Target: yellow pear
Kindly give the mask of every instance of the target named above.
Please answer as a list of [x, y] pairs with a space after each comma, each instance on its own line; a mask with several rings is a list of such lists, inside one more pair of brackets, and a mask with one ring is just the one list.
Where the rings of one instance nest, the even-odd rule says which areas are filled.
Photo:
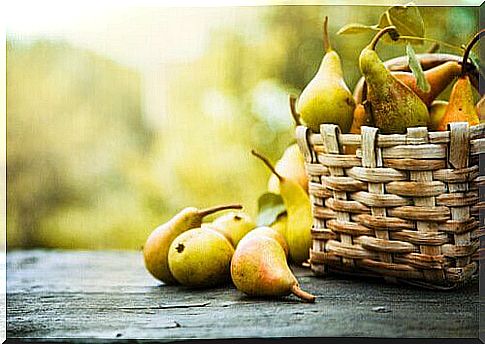
[[476, 105], [476, 109], [479, 117], [480, 123], [481, 123], [485, 122], [485, 96], [482, 96], [481, 98]]
[[249, 238], [265, 236], [275, 240], [280, 244], [284, 251], [286, 256], [288, 256], [289, 252], [289, 248], [285, 238], [283, 235], [271, 227], [265, 226], [261, 226], [254, 229], [247, 234], [241, 241], [245, 241], [251, 239]]
[[241, 209], [242, 205], [226, 205], [200, 210], [194, 207], [188, 207], [182, 210], [167, 222], [154, 229], [147, 239], [143, 247], [143, 255], [145, 267], [152, 276], [161, 281], [167, 284], [176, 284], [177, 282], [171, 273], [168, 264], [168, 254], [169, 246], [176, 237], [182, 233], [192, 228], [196, 228], [201, 226], [203, 218], [208, 215], [216, 212], [228, 209]]
[[429, 128], [434, 131], [438, 130], [438, 127], [446, 111], [448, 105], [448, 101], [440, 100], [437, 100], [433, 101], [429, 109], [430, 119]]
[[300, 264], [309, 258], [309, 252], [312, 242], [312, 238], [311, 231], [313, 220], [311, 208], [311, 204], [309, 196], [300, 185], [291, 180], [284, 177], [279, 174], [267, 158], [252, 150], [252, 154], [262, 160], [272, 173], [276, 175], [279, 181], [280, 193], [285, 205], [287, 212], [286, 239], [290, 250], [290, 258], [295, 264]]
[[237, 289], [250, 296], [255, 296], [278, 297], [293, 294], [308, 302], [314, 302], [316, 297], [300, 289], [299, 284], [289, 267], [287, 263], [287, 253], [279, 241], [274, 238], [280, 234], [268, 227], [266, 227], [259, 232], [257, 228], [243, 238], [235, 251], [231, 263], [231, 274], [232, 280]]
[[[304, 158], [297, 144], [291, 144], [285, 151], [280, 159], [275, 165], [275, 169], [278, 173], [286, 178], [290, 179], [301, 185], [304, 190], [308, 193], [308, 179], [305, 168], [305, 163]], [[278, 179], [275, 175], [271, 175], [268, 181], [268, 191], [279, 195], [279, 183]]]
[[230, 212], [223, 215], [217, 218], [212, 222], [205, 225], [218, 231], [228, 238], [233, 246], [236, 247], [241, 239], [249, 232], [256, 227], [256, 224], [251, 217], [251, 216], [244, 212], [240, 211], [241, 212]]
[[459, 77], [452, 89], [447, 108], [436, 130], [446, 131], [449, 123], [454, 122], [467, 122], [471, 125], [476, 125], [480, 123], [478, 112], [474, 103], [472, 86], [468, 74]]
[[332, 49], [328, 34], [328, 19], [326, 16], [324, 24], [324, 37], [325, 53], [317, 73], [304, 89], [298, 99], [296, 109], [304, 123], [314, 132], [319, 132], [321, 123], [331, 123], [339, 125], [343, 132], [347, 133], [351, 127], [355, 105], [354, 99], [343, 77], [343, 73], [340, 58], [336, 51]]
[[186, 286], [199, 288], [206, 287], [212, 287], [224, 283], [230, 279], [230, 263], [234, 252], [234, 248], [228, 239], [221, 233], [208, 227], [190, 229], [176, 237], [170, 246], [168, 254], [168, 261], [170, 270], [174, 278], [181, 284]]
[[278, 216], [275, 222], [270, 225], [270, 227], [282, 235], [286, 238], [286, 231], [288, 219], [287, 213], [285, 212]]

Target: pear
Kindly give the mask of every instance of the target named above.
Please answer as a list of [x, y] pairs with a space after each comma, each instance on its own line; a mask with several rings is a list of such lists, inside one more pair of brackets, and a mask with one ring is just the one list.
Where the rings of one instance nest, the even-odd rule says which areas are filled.
[[287, 213], [286, 239], [290, 250], [290, 258], [295, 264], [300, 264], [309, 258], [309, 252], [312, 242], [311, 229], [313, 221], [311, 208], [311, 204], [309, 196], [300, 185], [293, 181], [280, 175], [266, 157], [263, 156], [253, 150], [252, 154], [262, 160], [271, 171], [279, 179], [280, 194], [283, 199]]
[[480, 123], [477, 110], [474, 102], [472, 86], [468, 75], [466, 74], [459, 77], [452, 89], [446, 110], [436, 130], [440, 130], [444, 131], [447, 130], [447, 125], [452, 122], [467, 122], [471, 125], [476, 125]]
[[476, 105], [476, 109], [479, 116], [480, 123], [481, 123], [485, 122], [485, 96], [483, 96], [478, 102]]
[[382, 35], [392, 30], [395, 32], [395, 27], [387, 27], [380, 31], [373, 39], [370, 44], [363, 49], [359, 57], [359, 66], [367, 85], [367, 100], [369, 101], [375, 125], [384, 133], [405, 133], [408, 127], [427, 126], [429, 119], [429, 115], [427, 107], [417, 94], [396, 77], [388, 70], [380, 59], [375, 50], [375, 46]]
[[[285, 151], [280, 159], [275, 165], [275, 169], [279, 174], [300, 184], [305, 191], [308, 192], [308, 178], [305, 169], [305, 164], [304, 158], [297, 144], [296, 143], [289, 146]], [[279, 184], [278, 179], [275, 175], [271, 175], [268, 181], [268, 191], [279, 195]]]
[[418, 95], [425, 104], [429, 107], [439, 94], [443, 92], [454, 79], [460, 75], [461, 71], [461, 67], [459, 63], [455, 61], [449, 61], [430, 69], [424, 71], [424, 75], [430, 86], [429, 92], [425, 92], [418, 87], [416, 79], [412, 73], [408, 72], [392, 72], [392, 74], [409, 87]]
[[275, 229], [271, 227], [265, 226], [261, 226], [254, 229], [247, 234], [241, 241], [245, 241], [251, 239], [249, 238], [265, 236], [275, 240], [280, 244], [283, 249], [285, 253], [285, 256], [288, 256], [289, 252], [289, 248], [285, 238], [283, 234], [279, 232]]
[[371, 126], [372, 124], [372, 118], [370, 113], [366, 109], [364, 105], [365, 104], [358, 104], [356, 107], [354, 112], [352, 125], [350, 131], [350, 133], [356, 134], [360, 134], [361, 132], [361, 126]]
[[277, 217], [274, 223], [271, 224], [270, 227], [279, 233], [284, 237], [286, 238], [286, 231], [288, 219], [287, 212], [284, 212]]
[[216, 212], [228, 209], [241, 209], [242, 205], [224, 205], [211, 208], [200, 210], [194, 207], [188, 207], [182, 210], [167, 222], [154, 229], [147, 239], [143, 247], [143, 255], [145, 267], [152, 276], [161, 281], [167, 284], [176, 284], [177, 282], [171, 273], [168, 264], [168, 254], [169, 246], [176, 237], [182, 233], [192, 228], [196, 228], [201, 226], [203, 218], [208, 215]]
[[168, 253], [168, 263], [170, 271], [175, 279], [182, 285], [195, 288], [212, 287], [226, 282], [230, 280], [230, 263], [234, 252], [234, 248], [229, 240], [221, 233], [208, 227], [191, 229], [177, 236], [171, 244]]
[[434, 101], [433, 101], [429, 109], [430, 117], [429, 129], [433, 131], [439, 130], [438, 129], [438, 127], [446, 111], [448, 105], [448, 101], [442, 100], [436, 100]]
[[[357, 105], [354, 111], [352, 126], [351, 125], [350, 133], [355, 134], [361, 134], [361, 126], [373, 126], [372, 117], [369, 110], [362, 104], [357, 104]], [[345, 154], [352, 155], [356, 155], [357, 146], [353, 145], [354, 146], [348, 145], [350, 146], [345, 146]], [[366, 102], [368, 101], [363, 101]]]
[[256, 224], [251, 217], [247, 213], [243, 212], [230, 212], [215, 219], [212, 223], [206, 224], [208, 226], [218, 231], [229, 239], [233, 247], [237, 247], [240, 240], [250, 231], [256, 227]]
[[296, 109], [304, 123], [314, 132], [319, 132], [321, 123], [331, 123], [339, 125], [343, 132], [348, 132], [351, 126], [353, 113], [355, 106], [355, 102], [349, 89], [344, 80], [340, 57], [332, 48], [330, 42], [328, 34], [328, 19], [326, 16], [324, 24], [324, 39], [325, 53], [317, 72], [311, 81], [305, 87], [297, 101]]
[[254, 230], [247, 235], [240, 243], [233, 255], [230, 268], [232, 280], [237, 289], [250, 296], [262, 296], [279, 297], [293, 294], [308, 302], [314, 302], [316, 297], [300, 289], [299, 284], [289, 267], [287, 263], [287, 254], [279, 241], [273, 238], [279, 233], [266, 226], [262, 231]]

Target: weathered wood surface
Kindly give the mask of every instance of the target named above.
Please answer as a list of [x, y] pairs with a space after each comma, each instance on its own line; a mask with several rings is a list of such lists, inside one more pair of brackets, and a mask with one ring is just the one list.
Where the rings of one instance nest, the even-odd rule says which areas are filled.
[[102, 251], [35, 251], [10, 251], [7, 256], [7, 338], [46, 340], [81, 340], [89, 342], [128, 338], [173, 340], [180, 339], [271, 337], [331, 337], [352, 336], [375, 337], [458, 337], [477, 338], [479, 333], [479, 297], [478, 280], [459, 290], [453, 291], [432, 291], [383, 283], [379, 281], [332, 276], [324, 278], [315, 278], [310, 270], [301, 268], [294, 269], [303, 288], [318, 296], [315, 304], [306, 304], [293, 297], [276, 300], [249, 299], [230, 285], [208, 290], [192, 290], [182, 287], [161, 285], [144, 270], [140, 252]]

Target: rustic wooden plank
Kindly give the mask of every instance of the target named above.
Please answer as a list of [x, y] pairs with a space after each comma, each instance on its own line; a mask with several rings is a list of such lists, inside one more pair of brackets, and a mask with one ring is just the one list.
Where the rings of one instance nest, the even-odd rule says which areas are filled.
[[[23, 338], [48, 341], [104, 342], [137, 338], [141, 342], [155, 339], [163, 341], [187, 339], [270, 337], [338, 337], [343, 336], [388, 337], [477, 337], [479, 332], [479, 311], [478, 280], [459, 289], [444, 293], [407, 286], [382, 283], [382, 280], [345, 277], [333, 274], [323, 279], [315, 277], [309, 269], [293, 267], [303, 288], [318, 296], [315, 304], [302, 303], [292, 296], [276, 300], [247, 298], [231, 285], [205, 290], [191, 290], [187, 288], [160, 284], [145, 272], [140, 252], [96, 251], [35, 251], [9, 251], [7, 258], [7, 338]], [[379, 307], [385, 307], [390, 312], [382, 313], [375, 311]]]

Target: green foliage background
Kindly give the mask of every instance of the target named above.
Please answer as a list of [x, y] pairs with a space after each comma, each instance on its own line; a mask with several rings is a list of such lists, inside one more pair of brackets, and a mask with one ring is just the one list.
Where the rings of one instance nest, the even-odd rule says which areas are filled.
[[[54, 38], [44, 38], [26, 42], [11, 34], [7, 39], [7, 247], [118, 248], [138, 249], [152, 229], [186, 206], [203, 207], [239, 201], [251, 215], [256, 216], [257, 197], [265, 190], [269, 173], [249, 152], [254, 147], [275, 161], [293, 139], [293, 124], [288, 109], [287, 94], [300, 92], [316, 71], [322, 56], [321, 26], [325, 15], [329, 15], [329, 27], [333, 46], [341, 55], [347, 83], [352, 89], [360, 76], [357, 63], [359, 52], [371, 38], [371, 34], [336, 36], [335, 32], [343, 25], [353, 22], [375, 24], [386, 7], [366, 6], [274, 6], [262, 7], [221, 8], [211, 11], [210, 20], [221, 20], [229, 14], [235, 18], [231, 25], [221, 25], [212, 31], [203, 53], [194, 61], [173, 62], [163, 66], [165, 88], [149, 91], [163, 94], [165, 115], [154, 125], [146, 112], [144, 79], [141, 72], [109, 58]], [[478, 9], [474, 7], [421, 7], [420, 11], [425, 21], [427, 36], [457, 45], [466, 43], [478, 29]], [[404, 47], [381, 44], [378, 50], [382, 60], [405, 54]], [[431, 44], [415, 47], [417, 53], [426, 51]], [[205, 17], [208, 10], [200, 8], [200, 16]], [[443, 48], [442, 52], [457, 53]]]

